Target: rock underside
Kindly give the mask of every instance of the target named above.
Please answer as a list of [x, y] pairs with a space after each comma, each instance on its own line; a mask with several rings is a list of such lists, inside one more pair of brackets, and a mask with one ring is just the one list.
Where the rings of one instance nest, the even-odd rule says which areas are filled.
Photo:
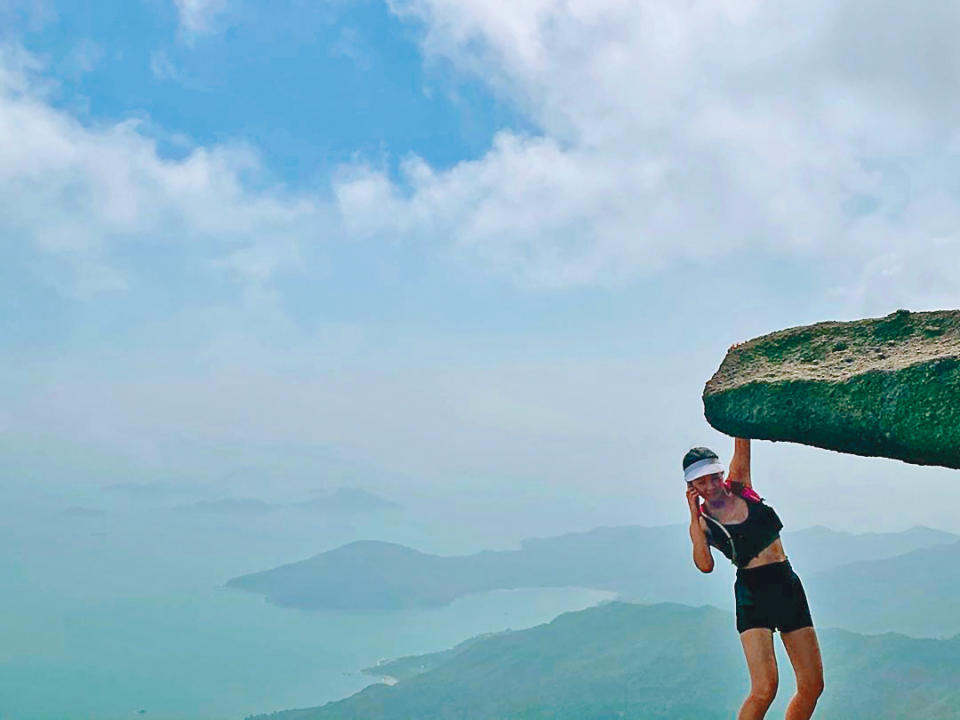
[[858, 455], [894, 458], [916, 464], [960, 468], [960, 310], [912, 313], [901, 309], [887, 317], [849, 322], [827, 322], [779, 331], [749, 341], [731, 349], [715, 374], [705, 385], [703, 399], [706, 419], [715, 429], [732, 436], [795, 442]]

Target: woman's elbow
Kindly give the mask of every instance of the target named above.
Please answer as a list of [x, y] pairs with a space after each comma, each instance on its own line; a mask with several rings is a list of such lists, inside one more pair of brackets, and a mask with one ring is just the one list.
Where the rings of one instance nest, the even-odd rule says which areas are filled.
[[714, 564], [711, 558], [711, 560], [707, 562], [701, 561], [695, 561], [695, 565], [702, 573], [706, 574], [712, 572], [714, 568]]

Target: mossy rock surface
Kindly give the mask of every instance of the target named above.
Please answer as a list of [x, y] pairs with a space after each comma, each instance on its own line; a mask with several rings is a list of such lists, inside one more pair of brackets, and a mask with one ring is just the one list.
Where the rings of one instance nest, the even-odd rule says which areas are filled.
[[730, 350], [716, 373], [706, 384], [703, 397], [706, 419], [716, 429], [731, 436], [794, 442], [864, 456], [881, 456], [918, 464], [960, 468], [960, 310], [912, 313], [902, 309], [886, 317], [849, 322], [828, 322], [783, 330], [748, 341]]

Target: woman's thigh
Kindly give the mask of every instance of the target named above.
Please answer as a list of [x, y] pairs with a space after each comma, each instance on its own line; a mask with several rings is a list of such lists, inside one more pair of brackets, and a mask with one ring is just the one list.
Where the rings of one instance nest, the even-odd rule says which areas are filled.
[[775, 690], [778, 680], [778, 673], [773, 641], [773, 632], [767, 628], [751, 628], [739, 634], [748, 666], [751, 682], [754, 689], [765, 688]]
[[819, 692], [823, 686], [823, 671], [822, 660], [817, 636], [813, 627], [805, 627], [786, 633], [781, 633], [781, 638], [786, 649], [797, 678], [798, 689], [805, 688]]

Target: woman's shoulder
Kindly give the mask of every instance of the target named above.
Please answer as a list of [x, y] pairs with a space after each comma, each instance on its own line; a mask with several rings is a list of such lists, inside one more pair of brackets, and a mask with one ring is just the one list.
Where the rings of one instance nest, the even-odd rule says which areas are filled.
[[747, 502], [748, 504], [752, 503], [754, 504], [763, 503], [764, 499], [751, 487], [740, 483], [730, 483], [730, 489], [733, 494]]

